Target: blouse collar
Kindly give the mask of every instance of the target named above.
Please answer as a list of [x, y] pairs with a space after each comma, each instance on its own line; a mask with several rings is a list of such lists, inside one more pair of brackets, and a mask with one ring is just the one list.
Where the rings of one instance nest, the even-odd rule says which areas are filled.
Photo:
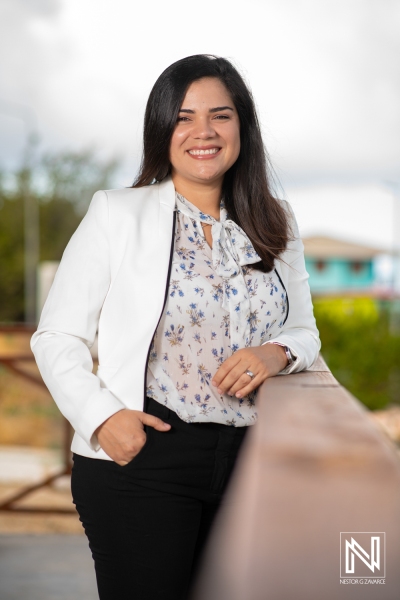
[[220, 217], [219, 221], [210, 215], [204, 213], [180, 194], [176, 191], [176, 203], [177, 211], [188, 216], [196, 221], [198, 221], [212, 225], [215, 222], [224, 222], [227, 218], [227, 212], [223, 200], [220, 201]]
[[176, 203], [177, 211], [195, 221], [208, 224], [212, 227], [211, 231], [213, 240], [212, 257], [213, 265], [217, 273], [223, 277], [232, 277], [237, 276], [240, 271], [240, 267], [258, 262], [261, 260], [244, 230], [238, 226], [235, 222], [228, 218], [228, 214], [223, 202], [221, 200], [220, 211], [220, 219], [219, 221], [210, 215], [205, 214], [180, 194], [176, 192]]

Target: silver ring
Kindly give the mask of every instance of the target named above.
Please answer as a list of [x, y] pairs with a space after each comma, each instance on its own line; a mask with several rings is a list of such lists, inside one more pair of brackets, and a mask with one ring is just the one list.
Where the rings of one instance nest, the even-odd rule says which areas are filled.
[[248, 370], [244, 373], [246, 374], [252, 379], [254, 379], [255, 375], [252, 371]]

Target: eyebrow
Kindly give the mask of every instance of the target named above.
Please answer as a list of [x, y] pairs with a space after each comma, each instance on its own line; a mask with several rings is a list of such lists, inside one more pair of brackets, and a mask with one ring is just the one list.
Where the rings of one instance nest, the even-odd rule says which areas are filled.
[[[217, 107], [209, 109], [209, 113], [213, 113], [218, 112], [225, 110], [230, 110], [233, 112], [234, 109], [232, 107], [228, 106], [220, 106], [222, 107]], [[195, 111], [190, 109], [180, 109], [179, 113], [180, 112], [191, 114], [195, 114]]]

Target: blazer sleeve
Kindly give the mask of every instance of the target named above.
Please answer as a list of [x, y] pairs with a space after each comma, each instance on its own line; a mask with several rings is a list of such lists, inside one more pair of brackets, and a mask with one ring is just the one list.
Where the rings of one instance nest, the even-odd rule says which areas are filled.
[[266, 343], [278, 343], [287, 346], [297, 358], [292, 364], [284, 369], [280, 374], [287, 374], [304, 370], [310, 367], [317, 359], [321, 345], [314, 315], [310, 290], [308, 282], [309, 276], [305, 268], [304, 247], [300, 237], [296, 220], [289, 203], [285, 202], [285, 207], [290, 217], [290, 224], [293, 235], [287, 249], [281, 259], [281, 268], [286, 270], [287, 274], [286, 288], [289, 304], [289, 315], [278, 336]]
[[43, 310], [38, 327], [31, 340], [31, 347], [43, 379], [63, 415], [68, 419], [76, 432], [96, 451], [100, 448], [94, 433], [98, 426], [111, 416], [126, 407], [110, 391], [101, 387], [99, 378], [92, 373], [93, 365], [90, 349], [94, 342], [101, 309], [110, 285], [109, 243], [108, 228], [108, 200], [106, 192], [100, 191], [95, 194], [85, 217], [67, 245]]

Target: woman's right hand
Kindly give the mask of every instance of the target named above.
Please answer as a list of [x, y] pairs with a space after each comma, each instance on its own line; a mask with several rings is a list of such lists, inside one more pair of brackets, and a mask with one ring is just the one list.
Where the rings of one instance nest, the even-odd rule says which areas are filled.
[[155, 416], [137, 410], [123, 409], [110, 417], [97, 428], [95, 432], [99, 443], [102, 448], [111, 459], [121, 466], [128, 464], [140, 451], [143, 447], [146, 441], [146, 434], [144, 430], [144, 425], [153, 427], [159, 431], [167, 431], [172, 427]]

